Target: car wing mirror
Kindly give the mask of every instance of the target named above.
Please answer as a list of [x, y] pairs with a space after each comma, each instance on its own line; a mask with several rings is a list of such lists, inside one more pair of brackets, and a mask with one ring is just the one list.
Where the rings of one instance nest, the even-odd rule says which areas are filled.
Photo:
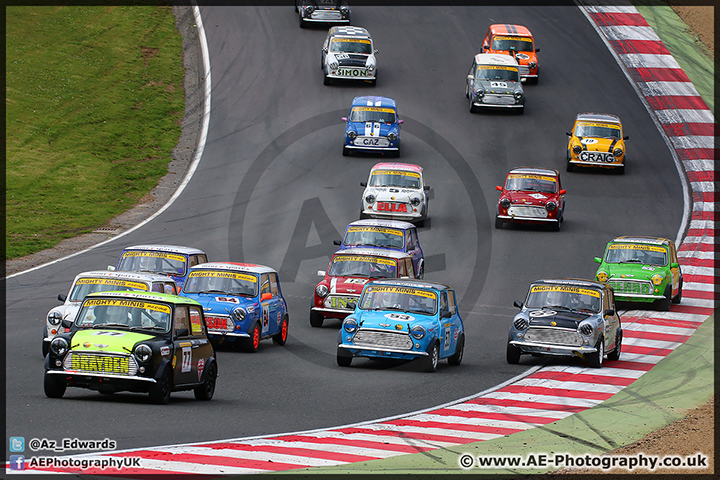
[[175, 336], [176, 338], [180, 337], [184, 337], [189, 335], [189, 331], [188, 328], [182, 328], [177, 330]]
[[503, 191], [503, 187], [501, 186], [496, 186], [496, 188], [495, 186], [496, 190], [501, 191]]
[[441, 318], [450, 318], [451, 316], [451, 312], [449, 311], [443, 311], [441, 314]]
[[516, 308], [521, 308], [523, 307], [523, 303], [516, 300], [516, 301], [513, 302], [513, 306], [518, 307]]
[[614, 316], [615, 312], [615, 310], [613, 309], [606, 309], [604, 313], [605, 316]]
[[602, 261], [600, 257], [594, 257], [594, 262], [597, 263], [602, 263]]
[[347, 122], [348, 120], [348, 118], [346, 117], [341, 117], [341, 119], [343, 122]]
[[374, 54], [378, 54], [379, 52], [379, 50], [378, 49], [374, 49], [373, 52]]
[[567, 133], [566, 131], [566, 135], [568, 136], [572, 136], [572, 133], [568, 131]]
[[562, 195], [566, 194], [566, 190], [565, 189], [561, 189], [559, 192], [560, 195]]
[[64, 328], [69, 329], [71, 328], [73, 324], [73, 320], [67, 319], [63, 319], [61, 323]]
[[328, 51], [328, 49], [324, 47], [321, 49], [322, 52], [327, 53]]
[[365, 187], [367, 186], [367, 182], [360, 182], [360, 186]]
[[318, 269], [317, 275], [323, 277], [325, 276], [325, 271], [319, 270]]
[[674, 262], [672, 263], [671, 263], [670, 267], [673, 268], [680, 268], [680, 266], [678, 262]]
[[116, 269], [116, 267], [114, 266], [107, 266], [107, 270], [111, 271], [115, 271]]
[[426, 185], [423, 187], [424, 191], [428, 191], [432, 188], [430, 186]]
[[398, 122], [398, 124], [403, 124], [404, 122], [404, 120], [403, 119], [399, 119]]
[[262, 294], [260, 299], [261, 303], [263, 301], [270, 300], [272, 297], [272, 293], [268, 292], [266, 292]]
[[467, 79], [472, 80], [474, 78], [472, 74], [468, 74], [467, 77]]
[[62, 302], [64, 303], [66, 301], [67, 297], [66, 295], [62, 294], [58, 294], [57, 299]]
[[541, 50], [539, 48], [535, 48], [535, 53], [537, 53]]
[[623, 140], [628, 140], [629, 138], [629, 136], [625, 136], [624, 135]]
[[337, 240], [334, 240], [333, 243], [335, 245], [339, 245], [337, 246], [341, 245], [341, 241]]

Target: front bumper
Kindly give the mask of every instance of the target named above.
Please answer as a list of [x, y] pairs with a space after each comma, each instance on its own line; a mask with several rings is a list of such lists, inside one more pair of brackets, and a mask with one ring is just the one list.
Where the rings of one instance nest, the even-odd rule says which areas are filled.
[[69, 370], [46, 370], [45, 375], [54, 375], [63, 377], [67, 379], [67, 385], [71, 387], [76, 387], [85, 388], [93, 390], [126, 391], [146, 393], [157, 381], [153, 378], [134, 375], [118, 375], [103, 373], [71, 371]]
[[576, 159], [572, 159], [568, 162], [575, 166], [589, 167], [602, 168], [617, 168], [625, 166], [624, 162], [613, 163], [603, 162], [584, 161]]
[[330, 318], [338, 318], [343, 319], [354, 311], [350, 309], [342, 309], [321, 307], [317, 307], [313, 306], [310, 310], [320, 313], [325, 317]]
[[554, 223], [558, 223], [560, 219], [556, 218], [546, 218], [532, 217], [516, 216], [502, 215], [498, 215], [497, 218], [510, 222], [522, 222], [527, 223], [525, 222]]
[[545, 344], [519, 341], [509, 341], [510, 344], [520, 348], [523, 353], [532, 353], [544, 355], [561, 356], [581, 356], [583, 355], [597, 352], [596, 347], [586, 346], [569, 346]]
[[387, 348], [382, 348], [367, 346], [361, 346], [349, 344], [339, 344], [337, 347], [349, 351], [354, 356], [358, 356], [380, 358], [388, 358], [406, 360], [410, 360], [421, 357], [428, 356], [428, 352], [417, 350], [411, 350]]
[[480, 108], [496, 108], [517, 109], [524, 108], [524, 97], [521, 102], [516, 102], [515, 96], [509, 95], [492, 95], [487, 94], [478, 99], [477, 97], [473, 99], [473, 106]]

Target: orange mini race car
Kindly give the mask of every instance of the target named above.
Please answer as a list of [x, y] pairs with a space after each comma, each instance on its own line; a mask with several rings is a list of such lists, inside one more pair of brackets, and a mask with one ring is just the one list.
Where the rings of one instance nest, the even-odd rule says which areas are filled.
[[507, 24], [494, 24], [489, 27], [482, 44], [482, 53], [507, 54], [513, 56], [516, 60], [519, 66], [519, 72], [522, 80], [537, 83], [539, 69], [537, 55], [539, 49], [535, 47], [533, 35], [527, 28], [521, 25]]

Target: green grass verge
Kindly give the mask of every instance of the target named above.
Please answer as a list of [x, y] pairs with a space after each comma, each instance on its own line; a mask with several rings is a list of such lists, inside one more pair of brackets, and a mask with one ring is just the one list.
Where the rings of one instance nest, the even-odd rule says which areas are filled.
[[66, 6], [8, 6], [6, 14], [6, 258], [14, 258], [52, 247], [62, 239], [91, 231], [134, 205], [157, 184], [158, 179], [166, 173], [172, 150], [178, 141], [184, 109], [182, 39], [170, 7]]

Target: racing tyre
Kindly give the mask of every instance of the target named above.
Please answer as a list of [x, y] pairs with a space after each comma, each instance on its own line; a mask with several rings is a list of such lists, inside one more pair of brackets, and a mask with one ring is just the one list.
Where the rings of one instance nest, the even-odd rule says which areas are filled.
[[676, 296], [672, 298], [672, 303], [677, 304], [681, 303], [682, 297], [682, 296], [683, 281], [681, 277], [679, 284], [678, 293]]
[[477, 113], [477, 108], [474, 104], [471, 98], [470, 101], [470, 105], [469, 109], [470, 113]]
[[258, 348], [260, 340], [260, 326], [256, 322], [250, 334], [250, 338], [243, 338], [242, 346], [244, 351], [250, 353], [255, 353]]
[[435, 372], [437, 368], [439, 361], [439, 345], [436, 340], [432, 345], [428, 351], [428, 356], [423, 358], [424, 363], [423, 367], [426, 372]]
[[504, 222], [503, 220], [497, 217], [496, 216], [495, 223], [495, 228], [498, 229], [502, 229]]
[[587, 358], [589, 365], [594, 368], [601, 368], [604, 358], [605, 354], [604, 349], [604, 340], [602, 336], [598, 340], [596, 346], [596, 352], [588, 355]]
[[313, 327], [317, 328], [322, 327], [324, 320], [324, 318], [322, 314], [313, 310], [311, 310], [309, 320], [310, 318], [310, 325]]
[[342, 155], [345, 156], [350, 156], [350, 149], [344, 146], [342, 151]]
[[304, 28], [306, 27], [306, 23], [302, 16], [300, 14], [299, 16], [299, 26], [300, 28]]
[[569, 159], [567, 162], [566, 171], [569, 172], [573, 172], [575, 171], [575, 167], [574, 164], [571, 163]]
[[43, 338], [47, 338], [47, 327], [46, 325], [43, 329], [43, 333], [42, 350], [43, 357], [46, 357], [49, 352], [49, 342], [45, 342]]
[[166, 404], [169, 402], [170, 396], [173, 386], [172, 374], [171, 369], [166, 366], [158, 382], [150, 386], [149, 394], [151, 402], [157, 404]]
[[276, 345], [284, 346], [287, 340], [288, 330], [289, 319], [287, 315], [285, 315], [282, 320], [282, 324], [281, 324], [279, 333], [273, 336], [273, 341]]
[[464, 351], [464, 335], [461, 335], [458, 340], [455, 353], [450, 357], [449, 356], [448, 361], [449, 365], [455, 366], [460, 365], [463, 357]]
[[520, 348], [513, 345], [508, 342], [506, 349], [506, 359], [509, 364], [518, 364], [520, 360], [521, 352]]
[[212, 362], [210, 365], [206, 374], [206, 379], [204, 383], [194, 389], [194, 395], [197, 400], [207, 401], [213, 399], [216, 384], [217, 374], [217, 367], [215, 362]]
[[553, 231], [559, 231], [561, 226], [562, 220], [561, 218], [558, 222], [550, 223], [550, 230]]
[[668, 284], [665, 290], [665, 293], [663, 298], [654, 302], [658, 310], [663, 311], [670, 311], [670, 306], [672, 302], [672, 285]]
[[331, 78], [329, 77], [325, 74], [324, 76], [323, 83], [325, 85], [330, 85], [332, 82]]
[[46, 373], [44, 376], [44, 392], [48, 398], [61, 398], [64, 394], [66, 390], [67, 386], [65, 379], [61, 377], [63, 376], [48, 374]]
[[622, 342], [622, 330], [619, 328], [616, 334], [615, 349], [611, 352], [607, 354], [608, 360], [615, 361], [619, 360], [621, 352]]
[[625, 171], [625, 165], [618, 167], [615, 168], [615, 173], [619, 175], [624, 175]]
[[345, 350], [338, 347], [337, 352], [337, 362], [338, 366], [343, 367], [349, 367], [351, 364], [353, 358], [351, 353]]
[[524, 113], [524, 106], [518, 109], [516, 109], [516, 110], [518, 114], [519, 115], [523, 115]]
[[376, 86], [377, 78], [370, 80], [370, 82], [369, 82], [371, 86]]

